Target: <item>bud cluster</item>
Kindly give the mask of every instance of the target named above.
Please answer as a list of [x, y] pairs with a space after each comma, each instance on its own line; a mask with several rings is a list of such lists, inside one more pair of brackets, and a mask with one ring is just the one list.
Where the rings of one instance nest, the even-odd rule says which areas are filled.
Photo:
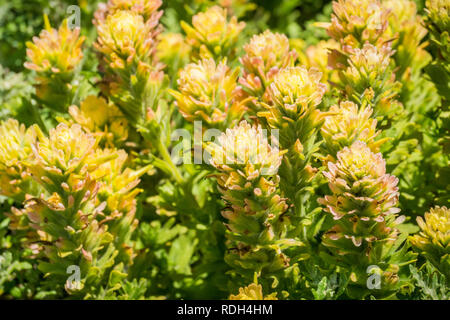
[[328, 162], [328, 171], [322, 174], [327, 178], [332, 195], [328, 195], [318, 200], [334, 220], [334, 226], [324, 234], [322, 243], [337, 264], [345, 267], [352, 271], [351, 278], [353, 285], [365, 287], [366, 269], [371, 265], [376, 265], [384, 270], [384, 289], [388, 291], [401, 285], [397, 273], [401, 264], [411, 257], [406, 256], [397, 261], [398, 256], [392, 249], [399, 233], [397, 227], [405, 218], [395, 216], [400, 210], [397, 206], [399, 193], [397, 185], [399, 180], [394, 176], [386, 174], [385, 161], [380, 153], [374, 154], [364, 142], [356, 141], [351, 145], [338, 152], [336, 162]]
[[104, 98], [90, 95], [81, 102], [80, 107], [74, 105], [69, 108], [69, 113], [75, 122], [83, 127], [84, 130], [100, 137], [102, 137], [100, 143], [110, 147], [116, 146], [120, 146], [127, 140], [128, 134], [128, 121], [119, 109], [114, 104], [108, 104]]
[[410, 237], [410, 241], [416, 250], [423, 255], [440, 271], [448, 278], [450, 277], [450, 211], [446, 206], [431, 208], [424, 216], [424, 220], [421, 216], [417, 218], [417, 222], [421, 230], [418, 234]]
[[211, 59], [203, 59], [196, 63], [189, 64], [179, 72], [178, 91], [170, 90], [169, 92], [175, 97], [178, 109], [185, 119], [191, 122], [197, 120], [204, 121], [209, 127], [225, 129], [232, 126], [240, 120], [245, 110], [245, 102], [239, 99], [237, 87], [237, 81], [239, 73], [239, 69], [230, 69], [226, 64], [226, 60], [216, 64], [215, 60]]
[[214, 6], [193, 16], [191, 26], [182, 20], [181, 25], [187, 36], [187, 42], [192, 46], [193, 50], [194, 58], [199, 59], [206, 59], [213, 58], [216, 62], [226, 58], [232, 59], [236, 53], [236, 46], [239, 35], [245, 26], [245, 22], [239, 22], [235, 16], [228, 19], [227, 14], [227, 10], [218, 6]]
[[[40, 259], [39, 269], [50, 277], [48, 281], [52, 281], [56, 288], [64, 288], [70, 294], [75, 294], [81, 297], [88, 293], [92, 294], [98, 291], [108, 278], [108, 270], [112, 265], [120, 263], [129, 264], [133, 256], [133, 250], [130, 243], [130, 237], [137, 224], [135, 217], [136, 205], [135, 197], [141, 191], [135, 188], [139, 182], [139, 178], [148, 168], [135, 171], [128, 169], [122, 170], [128, 155], [122, 150], [98, 148], [98, 138], [82, 129], [78, 124], [68, 125], [61, 123], [46, 136], [37, 127], [33, 127], [36, 137], [24, 151], [30, 151], [28, 156], [19, 160], [28, 176], [32, 176], [41, 187], [41, 195], [28, 196], [22, 210], [14, 209], [10, 215], [13, 219], [15, 229], [29, 229], [26, 245], [31, 248], [35, 256]], [[78, 286], [74, 287], [66, 281], [66, 269], [72, 265], [80, 266], [81, 278]]]
[[[298, 56], [295, 50], [290, 50], [289, 41], [285, 35], [276, 33], [267, 30], [261, 34], [254, 35], [244, 47], [245, 54], [239, 59], [243, 67], [243, 74], [239, 81], [246, 93], [256, 99], [261, 98], [267, 102], [269, 98], [266, 93], [266, 89], [269, 87], [278, 71], [284, 68], [293, 67]], [[257, 103], [253, 103], [256, 112], [260, 109]]]
[[[161, 30], [159, 23], [159, 19], [162, 14], [162, 11], [152, 13], [148, 19], [139, 14], [140, 10], [132, 10], [112, 9], [107, 11], [107, 15], [97, 20], [97, 29], [98, 37], [94, 46], [101, 55], [102, 59], [101, 67], [105, 73], [107, 79], [103, 85], [105, 93], [121, 110], [133, 126], [143, 122], [148, 107], [153, 107], [157, 102], [157, 95], [163, 80], [162, 64], [158, 62], [156, 55], [157, 37]], [[156, 3], [154, 10], [160, 5], [160, 1], [149, 1]], [[139, 5], [132, 8], [140, 8]]]
[[27, 42], [27, 53], [28, 61], [24, 64], [26, 68], [36, 71], [36, 95], [40, 102], [52, 109], [61, 112], [65, 112], [75, 93], [76, 87], [72, 83], [83, 56], [82, 47], [85, 37], [80, 35], [80, 28], [69, 29], [67, 21], [63, 21], [58, 30], [51, 28], [46, 16], [46, 28], [42, 30], [39, 37], [33, 37], [33, 42]]
[[279, 188], [279, 178], [277, 171], [281, 163], [283, 152], [271, 147], [260, 126], [253, 126], [243, 121], [232, 129], [228, 129], [218, 139], [218, 143], [211, 143], [206, 147], [211, 155], [211, 163], [219, 172], [217, 176], [218, 186], [228, 207], [221, 213], [228, 221], [226, 225], [228, 229], [229, 251], [225, 259], [228, 263], [251, 278], [254, 272], [261, 272], [265, 275], [275, 272], [289, 265], [289, 259], [283, 253], [283, 248], [294, 244], [284, 238], [289, 220], [285, 214], [287, 207], [284, 199], [280, 197]]

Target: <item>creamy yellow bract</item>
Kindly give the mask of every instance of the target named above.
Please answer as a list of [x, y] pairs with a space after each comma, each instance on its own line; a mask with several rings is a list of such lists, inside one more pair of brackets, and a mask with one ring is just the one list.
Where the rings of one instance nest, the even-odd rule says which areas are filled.
[[181, 70], [177, 81], [178, 87], [178, 91], [170, 90], [170, 93], [175, 97], [179, 111], [188, 121], [203, 120], [208, 126], [221, 128], [232, 125], [240, 119], [244, 110], [244, 105], [237, 98], [237, 81], [239, 70], [237, 69], [232, 70], [226, 65], [226, 61], [217, 63], [212, 59], [204, 59], [196, 63], [191, 63]]
[[240, 33], [245, 27], [245, 22], [238, 22], [235, 16], [227, 19], [227, 10], [218, 6], [214, 6], [203, 12], [199, 13], [192, 18], [192, 27], [183, 21], [181, 25], [186, 34], [188, 43], [196, 50], [197, 57], [204, 58], [211, 58], [222, 59], [232, 54]]

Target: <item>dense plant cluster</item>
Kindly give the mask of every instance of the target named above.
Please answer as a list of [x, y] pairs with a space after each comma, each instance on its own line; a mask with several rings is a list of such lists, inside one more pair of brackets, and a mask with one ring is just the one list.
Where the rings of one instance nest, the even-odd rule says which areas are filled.
[[328, 1], [294, 0], [271, 1], [253, 0], [136, 0], [80, 1], [68, 11], [69, 1], [34, 0], [31, 7], [14, 0], [3, 5], [5, 17], [0, 33], [5, 42], [0, 47], [0, 298], [13, 299], [328, 299], [450, 299], [450, 117], [450, 0], [342, 0]]

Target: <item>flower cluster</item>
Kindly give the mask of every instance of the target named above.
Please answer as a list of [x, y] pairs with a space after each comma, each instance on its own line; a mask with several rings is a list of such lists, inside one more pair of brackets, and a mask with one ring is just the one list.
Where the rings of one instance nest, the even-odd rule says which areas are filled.
[[239, 83], [243, 85], [244, 90], [250, 95], [254, 97], [262, 97], [272, 82], [275, 75], [281, 69], [293, 66], [298, 56], [295, 50], [290, 50], [289, 42], [288, 38], [284, 35], [276, 33], [267, 30], [261, 34], [254, 35], [244, 47], [245, 54], [240, 59], [243, 66], [243, 76], [239, 79]]
[[48, 107], [60, 112], [65, 112], [70, 103], [76, 88], [72, 84], [76, 71], [83, 57], [82, 47], [85, 37], [80, 35], [80, 28], [75, 28], [70, 30], [66, 21], [62, 23], [58, 30], [52, 29], [47, 20], [47, 26], [41, 33], [39, 37], [33, 37], [33, 42], [27, 42], [27, 56], [29, 61], [24, 64], [26, 68], [36, 71], [37, 77], [35, 86], [37, 98]]
[[327, 80], [336, 82], [335, 77], [332, 70], [329, 65], [328, 58], [330, 51], [334, 49], [336, 50], [339, 49], [339, 44], [333, 39], [329, 39], [326, 41], [323, 40], [314, 45], [310, 45], [304, 50], [305, 52], [304, 56], [300, 58], [302, 63], [309, 68], [313, 67], [318, 69], [322, 73], [322, 77], [321, 81], [328, 85]]
[[326, 116], [321, 130], [321, 134], [324, 139], [325, 145], [325, 151], [329, 158], [334, 159], [339, 151], [346, 147], [350, 147], [353, 143], [359, 140], [363, 142], [369, 147], [372, 152], [377, 153], [380, 146], [386, 139], [376, 139], [381, 132], [377, 128], [377, 120], [371, 118], [373, 111], [367, 104], [359, 106], [350, 101], [345, 101], [337, 105], [330, 106], [329, 115]]
[[214, 58], [217, 62], [227, 57], [229, 58], [235, 56], [235, 48], [239, 35], [245, 26], [245, 22], [238, 22], [236, 17], [227, 18], [227, 10], [218, 6], [213, 6], [206, 11], [199, 13], [192, 18], [192, 27], [185, 22], [181, 22], [181, 26], [186, 33], [188, 42], [193, 48], [193, 53], [195, 58]]
[[170, 93], [176, 98], [178, 109], [185, 119], [191, 122], [197, 120], [205, 121], [209, 127], [218, 128], [226, 128], [232, 126], [241, 118], [245, 109], [245, 102], [239, 99], [237, 88], [237, 80], [239, 73], [239, 69], [232, 70], [226, 64], [226, 60], [217, 64], [213, 59], [204, 59], [196, 63], [191, 63], [181, 70], [177, 81], [178, 85], [178, 91], [170, 90]]
[[106, 82], [105, 89], [106, 93], [128, 118], [131, 124], [142, 123], [148, 107], [153, 107], [157, 102], [157, 95], [163, 79], [162, 64], [157, 61], [156, 52], [157, 36], [160, 32], [159, 21], [162, 12], [156, 15], [152, 15], [150, 19], [145, 21], [144, 17], [134, 11], [118, 10], [98, 22], [97, 28], [98, 36], [97, 41], [94, 45], [98, 52], [102, 54], [105, 72], [110, 80]]
[[289, 265], [289, 261], [282, 251], [289, 243], [284, 237], [288, 223], [288, 217], [284, 214], [287, 208], [285, 200], [280, 197], [278, 187], [279, 179], [277, 172], [282, 160], [282, 152], [270, 145], [260, 126], [252, 126], [243, 120], [239, 125], [232, 129], [228, 129], [218, 139], [218, 143], [211, 143], [206, 147], [211, 155], [211, 163], [219, 172], [217, 179], [222, 196], [229, 207], [221, 213], [227, 220], [228, 235], [230, 252], [225, 258], [228, 263], [244, 273], [248, 273], [249, 279], [255, 272], [262, 272], [266, 275], [284, 268]]
[[170, 69], [170, 73], [176, 75], [179, 69], [183, 68], [189, 61], [190, 56], [192, 48], [185, 40], [182, 34], [176, 33], [167, 32], [159, 35], [158, 40], [156, 56], [162, 62]]
[[[364, 142], [356, 141], [350, 146], [337, 153], [337, 162], [328, 162], [328, 172], [323, 173], [329, 182], [329, 187], [333, 194], [320, 199], [319, 202], [332, 217], [335, 225], [323, 235], [323, 244], [339, 265], [343, 265], [353, 271], [352, 280], [354, 284], [365, 287], [366, 269], [372, 265], [389, 267], [391, 271], [399, 268], [398, 264], [390, 265], [391, 255], [395, 256], [390, 250], [399, 235], [396, 226], [402, 222], [402, 217], [396, 219], [396, 214], [401, 210], [396, 207], [398, 200], [398, 179], [392, 175], [386, 174], [385, 163], [380, 153], [374, 154]], [[385, 288], [397, 285], [398, 276], [389, 274], [390, 279], [384, 279], [388, 282]]]
[[[39, 265], [39, 269], [50, 276], [56, 288], [64, 288], [69, 294], [82, 294], [99, 291], [96, 287], [108, 278], [108, 269], [116, 262], [130, 263], [132, 256], [132, 249], [129, 245], [130, 236], [137, 223], [134, 217], [136, 209], [135, 197], [140, 191], [134, 187], [139, 183], [138, 177], [149, 168], [144, 168], [138, 171], [127, 169], [123, 171], [123, 166], [127, 156], [124, 151], [98, 148], [98, 138], [86, 132], [77, 124], [71, 126], [61, 123], [46, 136], [36, 128], [37, 139], [31, 145], [32, 155], [21, 163], [41, 186], [43, 191], [39, 197], [29, 198], [25, 203], [25, 209], [21, 211], [15, 210], [15, 215], [20, 218], [22, 212], [28, 216], [29, 226], [37, 231], [32, 235], [39, 240], [38, 247], [33, 248], [36, 255], [42, 259]], [[80, 282], [74, 284], [66, 281], [66, 269], [73, 265], [80, 267]]]
[[275, 76], [273, 81], [267, 90], [271, 101], [269, 104], [261, 103], [266, 111], [259, 112], [258, 116], [266, 119], [269, 128], [279, 130], [280, 147], [289, 151], [284, 158], [285, 163], [280, 170], [280, 176], [284, 182], [281, 186], [285, 195], [294, 200], [296, 191], [300, 189], [313, 177], [313, 170], [308, 163], [311, 156], [315, 149], [314, 142], [316, 133], [322, 122], [324, 115], [317, 107], [322, 102], [322, 98], [326, 90], [326, 85], [320, 82], [322, 75], [317, 69], [313, 68], [308, 69], [303, 67], [290, 67], [280, 70]]
[[118, 11], [122, 10], [131, 11], [143, 16], [146, 21], [153, 19], [157, 16], [162, 14], [158, 10], [162, 4], [162, 0], [108, 0], [107, 4], [103, 3], [100, 4], [98, 9], [95, 13], [95, 18], [94, 22], [97, 24], [108, 16], [113, 14]]
[[356, 0], [339, 0], [333, 2], [333, 13], [331, 19], [331, 23], [326, 25], [328, 34], [334, 39], [341, 42], [342, 45], [350, 46], [356, 48], [361, 47], [367, 42], [374, 45], [380, 44], [389, 39], [384, 39], [384, 33], [388, 26], [388, 20], [390, 11], [383, 7], [379, 0], [366, 0], [362, 1]]
[[395, 81], [395, 74], [390, 64], [390, 57], [394, 53], [388, 44], [379, 48], [368, 43], [366, 43], [361, 49], [348, 47], [346, 53], [335, 51], [331, 52], [330, 64], [338, 70], [340, 81], [339, 85], [346, 98], [360, 104], [365, 99], [369, 100], [374, 111], [374, 116], [379, 116], [392, 115], [396, 110], [397, 104], [395, 98], [401, 85]]
[[434, 207], [436, 208], [431, 208], [429, 212], [425, 213], [424, 220], [421, 216], [417, 218], [417, 222], [421, 230], [418, 234], [410, 237], [410, 241], [417, 251], [425, 256], [439, 270], [448, 278], [450, 275], [450, 210], [446, 207]]
[[389, 25], [386, 31], [386, 36], [390, 39], [394, 39], [392, 46], [396, 52], [394, 57], [396, 65], [400, 67], [396, 72], [398, 78], [401, 79], [404, 73], [409, 70], [409, 74], [413, 70], [423, 66], [429, 58], [424, 48], [427, 43], [421, 43], [427, 32], [423, 25], [423, 19], [417, 13], [416, 2], [408, 0], [386, 0], [381, 4], [390, 11], [389, 21]]
[[[106, 0], [81, 3], [66, 9], [74, 13], [55, 30], [44, 15], [45, 30], [26, 44], [28, 57], [24, 70], [18, 70], [22, 60], [8, 46], [0, 45], [0, 95], [0, 205], [5, 213], [0, 219], [0, 298], [141, 299], [230, 299], [234, 300], [277, 299], [404, 299], [449, 297], [450, 261], [449, 211], [450, 84], [449, 0], [335, 0], [331, 1], [185, 0]], [[39, 18], [26, 28], [16, 9], [7, 18], [18, 21], [18, 36], [5, 41], [22, 49], [21, 32], [42, 22]], [[56, 20], [66, 6], [50, 8]], [[0, 25], [0, 34], [13, 31], [9, 22], [6, 29]], [[80, 10], [94, 20], [79, 19]]]
[[25, 126], [14, 119], [10, 119], [0, 122], [0, 194], [5, 196], [12, 197], [21, 203], [25, 198], [26, 194], [36, 194], [38, 189], [36, 185], [24, 166], [22, 162], [30, 158], [32, 151], [32, 145], [36, 139], [36, 135], [34, 127], [26, 129]]
[[[442, 92], [444, 97], [449, 100], [447, 81], [450, 77], [450, 69], [449, 65], [450, 57], [450, 45], [449, 41], [450, 29], [450, 2], [447, 0], [426, 0], [427, 21], [427, 27], [430, 33], [431, 42], [438, 53], [435, 63], [438, 63], [440, 72], [436, 70], [432, 73], [436, 75], [432, 78], [436, 78], [435, 83], [437, 83], [438, 89]], [[442, 78], [446, 79], [446, 81], [442, 81]], [[441, 80], [443, 85], [440, 85]]]
[[243, 287], [239, 288], [239, 293], [236, 295], [230, 295], [229, 300], [277, 300], [276, 296], [276, 292], [266, 296], [264, 296], [262, 286], [254, 283], [253, 283], [245, 287]]
[[119, 146], [127, 140], [128, 134], [128, 124], [127, 120], [119, 109], [113, 104], [108, 104], [104, 98], [93, 96], [92, 95], [87, 97], [81, 102], [80, 107], [74, 106], [69, 107], [69, 113], [75, 122], [82, 126], [84, 130], [85, 130], [101, 137], [102, 139], [101, 143], [103, 143], [108, 146]]

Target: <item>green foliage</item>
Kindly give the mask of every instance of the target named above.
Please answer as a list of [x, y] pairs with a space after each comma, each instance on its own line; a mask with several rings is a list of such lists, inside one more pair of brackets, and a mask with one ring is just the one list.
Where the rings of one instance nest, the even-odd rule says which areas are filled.
[[426, 263], [419, 269], [414, 266], [410, 266], [410, 271], [415, 282], [416, 290], [416, 298], [426, 300], [446, 300], [450, 299], [450, 292], [447, 286], [447, 281], [444, 275], [440, 273], [433, 267], [428, 263]]

